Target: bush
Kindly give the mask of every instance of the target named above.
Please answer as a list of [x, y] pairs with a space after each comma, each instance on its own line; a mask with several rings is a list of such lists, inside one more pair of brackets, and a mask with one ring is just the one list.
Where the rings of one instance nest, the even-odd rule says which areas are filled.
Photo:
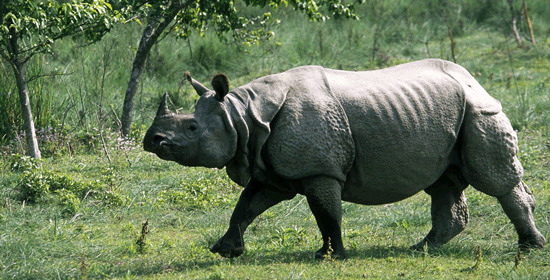
[[[79, 211], [81, 201], [86, 198], [94, 198], [102, 202], [108, 206], [120, 206], [125, 204], [127, 200], [114, 186], [113, 180], [115, 180], [111, 170], [105, 171], [102, 180], [88, 181], [88, 182], [75, 179], [67, 175], [48, 171], [29, 164], [17, 164], [17, 166], [22, 166], [27, 169], [21, 175], [19, 182], [15, 188], [19, 191], [18, 200], [34, 203], [40, 202], [48, 195], [52, 195], [58, 199], [59, 205], [63, 207], [63, 212], [73, 214]], [[28, 161], [23, 162], [28, 163]]]
[[43, 162], [39, 159], [35, 159], [30, 157], [31, 156], [12, 155], [9, 162], [10, 162], [9, 166], [12, 171], [21, 172], [28, 171], [40, 168], [42, 163]]
[[22, 177], [17, 186], [17, 188], [19, 191], [19, 200], [26, 201], [32, 203], [36, 202], [45, 195], [49, 193], [49, 187], [47, 178], [40, 172], [30, 171], [31, 170], [22, 172]]
[[69, 190], [65, 189], [59, 189], [54, 192], [59, 198], [59, 202], [58, 203], [62, 208], [62, 214], [69, 215], [75, 215], [80, 209], [80, 205], [81, 201], [74, 193]]

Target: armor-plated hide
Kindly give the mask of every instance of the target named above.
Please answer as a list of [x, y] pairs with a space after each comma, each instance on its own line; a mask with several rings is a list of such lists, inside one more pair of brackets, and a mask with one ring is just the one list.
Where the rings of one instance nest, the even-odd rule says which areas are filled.
[[437, 59], [428, 59], [379, 70], [358, 72], [326, 69], [318, 66], [305, 66], [260, 78], [230, 91], [227, 76], [219, 74], [212, 81], [213, 91], [186, 75], [200, 97], [193, 114], [175, 115], [166, 108], [166, 94], [162, 101], [155, 120], [144, 138], [144, 148], [162, 158], [190, 166], [225, 167], [230, 178], [245, 188], [232, 216], [227, 233], [212, 247], [212, 251], [228, 257], [239, 256], [244, 250], [242, 235], [254, 218], [270, 207], [299, 193], [305, 195], [322, 233], [324, 246], [315, 254], [318, 258], [328, 253], [330, 243], [333, 257], [346, 257], [341, 236], [341, 200], [364, 204], [383, 204], [401, 200], [424, 190], [432, 197], [432, 229], [424, 239], [412, 248], [421, 249], [427, 243], [432, 246], [443, 245], [464, 229], [468, 220], [468, 211], [463, 191], [469, 184], [486, 194], [497, 197], [518, 232], [520, 247], [544, 247], [545, 239], [535, 227], [533, 217], [534, 199], [529, 189], [522, 181], [523, 169], [517, 158], [517, 137], [499, 102], [490, 96], [464, 68], [453, 63]]

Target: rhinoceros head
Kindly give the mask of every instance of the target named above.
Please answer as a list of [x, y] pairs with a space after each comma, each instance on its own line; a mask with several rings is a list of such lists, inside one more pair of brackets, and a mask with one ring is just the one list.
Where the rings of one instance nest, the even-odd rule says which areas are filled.
[[167, 102], [167, 92], [162, 98], [155, 118], [144, 138], [144, 149], [155, 154], [162, 159], [173, 161], [186, 166], [200, 166], [221, 168], [227, 164], [235, 154], [237, 145], [237, 134], [233, 126], [223, 98], [229, 92], [228, 80], [226, 76], [222, 74], [217, 75], [213, 78], [212, 83], [214, 90], [209, 89], [192, 78], [187, 71], [186, 76], [200, 96], [193, 114], [175, 114], [168, 109]]

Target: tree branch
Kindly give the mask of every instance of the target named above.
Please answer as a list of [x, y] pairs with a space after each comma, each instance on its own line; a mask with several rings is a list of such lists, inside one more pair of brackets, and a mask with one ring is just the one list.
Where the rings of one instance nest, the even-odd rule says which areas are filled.
[[531, 38], [531, 41], [533, 45], [536, 45], [536, 43], [532, 26], [532, 24], [528, 15], [527, 7], [526, 2], [525, 0], [523, 2], [524, 15], [525, 13], [526, 20], [530, 34]]
[[146, 59], [152, 47], [157, 41], [159, 37], [172, 22], [180, 11], [185, 9], [196, 0], [188, 0], [184, 2], [178, 1], [176, 3], [170, 2], [168, 9], [168, 13], [161, 13], [151, 15], [148, 23], [144, 31], [137, 50], [134, 60], [127, 89], [126, 90], [121, 119], [122, 123], [121, 135], [126, 138], [129, 135], [133, 116], [133, 108], [134, 98], [143, 72]]
[[512, 31], [516, 39], [519, 48], [520, 47], [522, 46], [522, 40], [518, 32], [516, 22], [517, 24], [517, 19], [518, 17], [515, 11], [513, 4], [514, 4], [514, 0], [509, 0], [506, 2], [508, 2], [512, 18], [512, 19], [511, 25]]
[[73, 74], [75, 72], [67, 73], [62, 73], [52, 72], [54, 73], [50, 73], [44, 74], [34, 75], [27, 79], [28, 82], [31, 82], [37, 79], [44, 77], [49, 77], [64, 76], [68, 76]]

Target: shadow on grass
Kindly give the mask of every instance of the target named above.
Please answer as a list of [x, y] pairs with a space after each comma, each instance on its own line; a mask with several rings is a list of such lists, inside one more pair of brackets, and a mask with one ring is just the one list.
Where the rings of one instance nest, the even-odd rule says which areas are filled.
[[[202, 255], [195, 259], [173, 256], [150, 256], [146, 254], [141, 258], [128, 259], [115, 263], [96, 263], [96, 269], [87, 273], [87, 277], [125, 277], [129, 275], [136, 276], [150, 276], [168, 273], [190, 273], [222, 266], [243, 267], [262, 266], [276, 264], [308, 264], [315, 265], [323, 262], [314, 259], [315, 251], [310, 248], [285, 248], [281, 249], [246, 251], [241, 257], [230, 259], [222, 258], [216, 255]], [[412, 250], [405, 246], [389, 246], [375, 245], [348, 249], [348, 260], [361, 260], [395, 258], [408, 258], [441, 257], [452, 256], [456, 259], [462, 259], [467, 263], [471, 263], [474, 259], [478, 246], [474, 244], [460, 246], [456, 245], [450, 246], [444, 246], [440, 249], [430, 250], [426, 252]], [[483, 256], [498, 254], [498, 252], [493, 252], [489, 249], [482, 249]]]

